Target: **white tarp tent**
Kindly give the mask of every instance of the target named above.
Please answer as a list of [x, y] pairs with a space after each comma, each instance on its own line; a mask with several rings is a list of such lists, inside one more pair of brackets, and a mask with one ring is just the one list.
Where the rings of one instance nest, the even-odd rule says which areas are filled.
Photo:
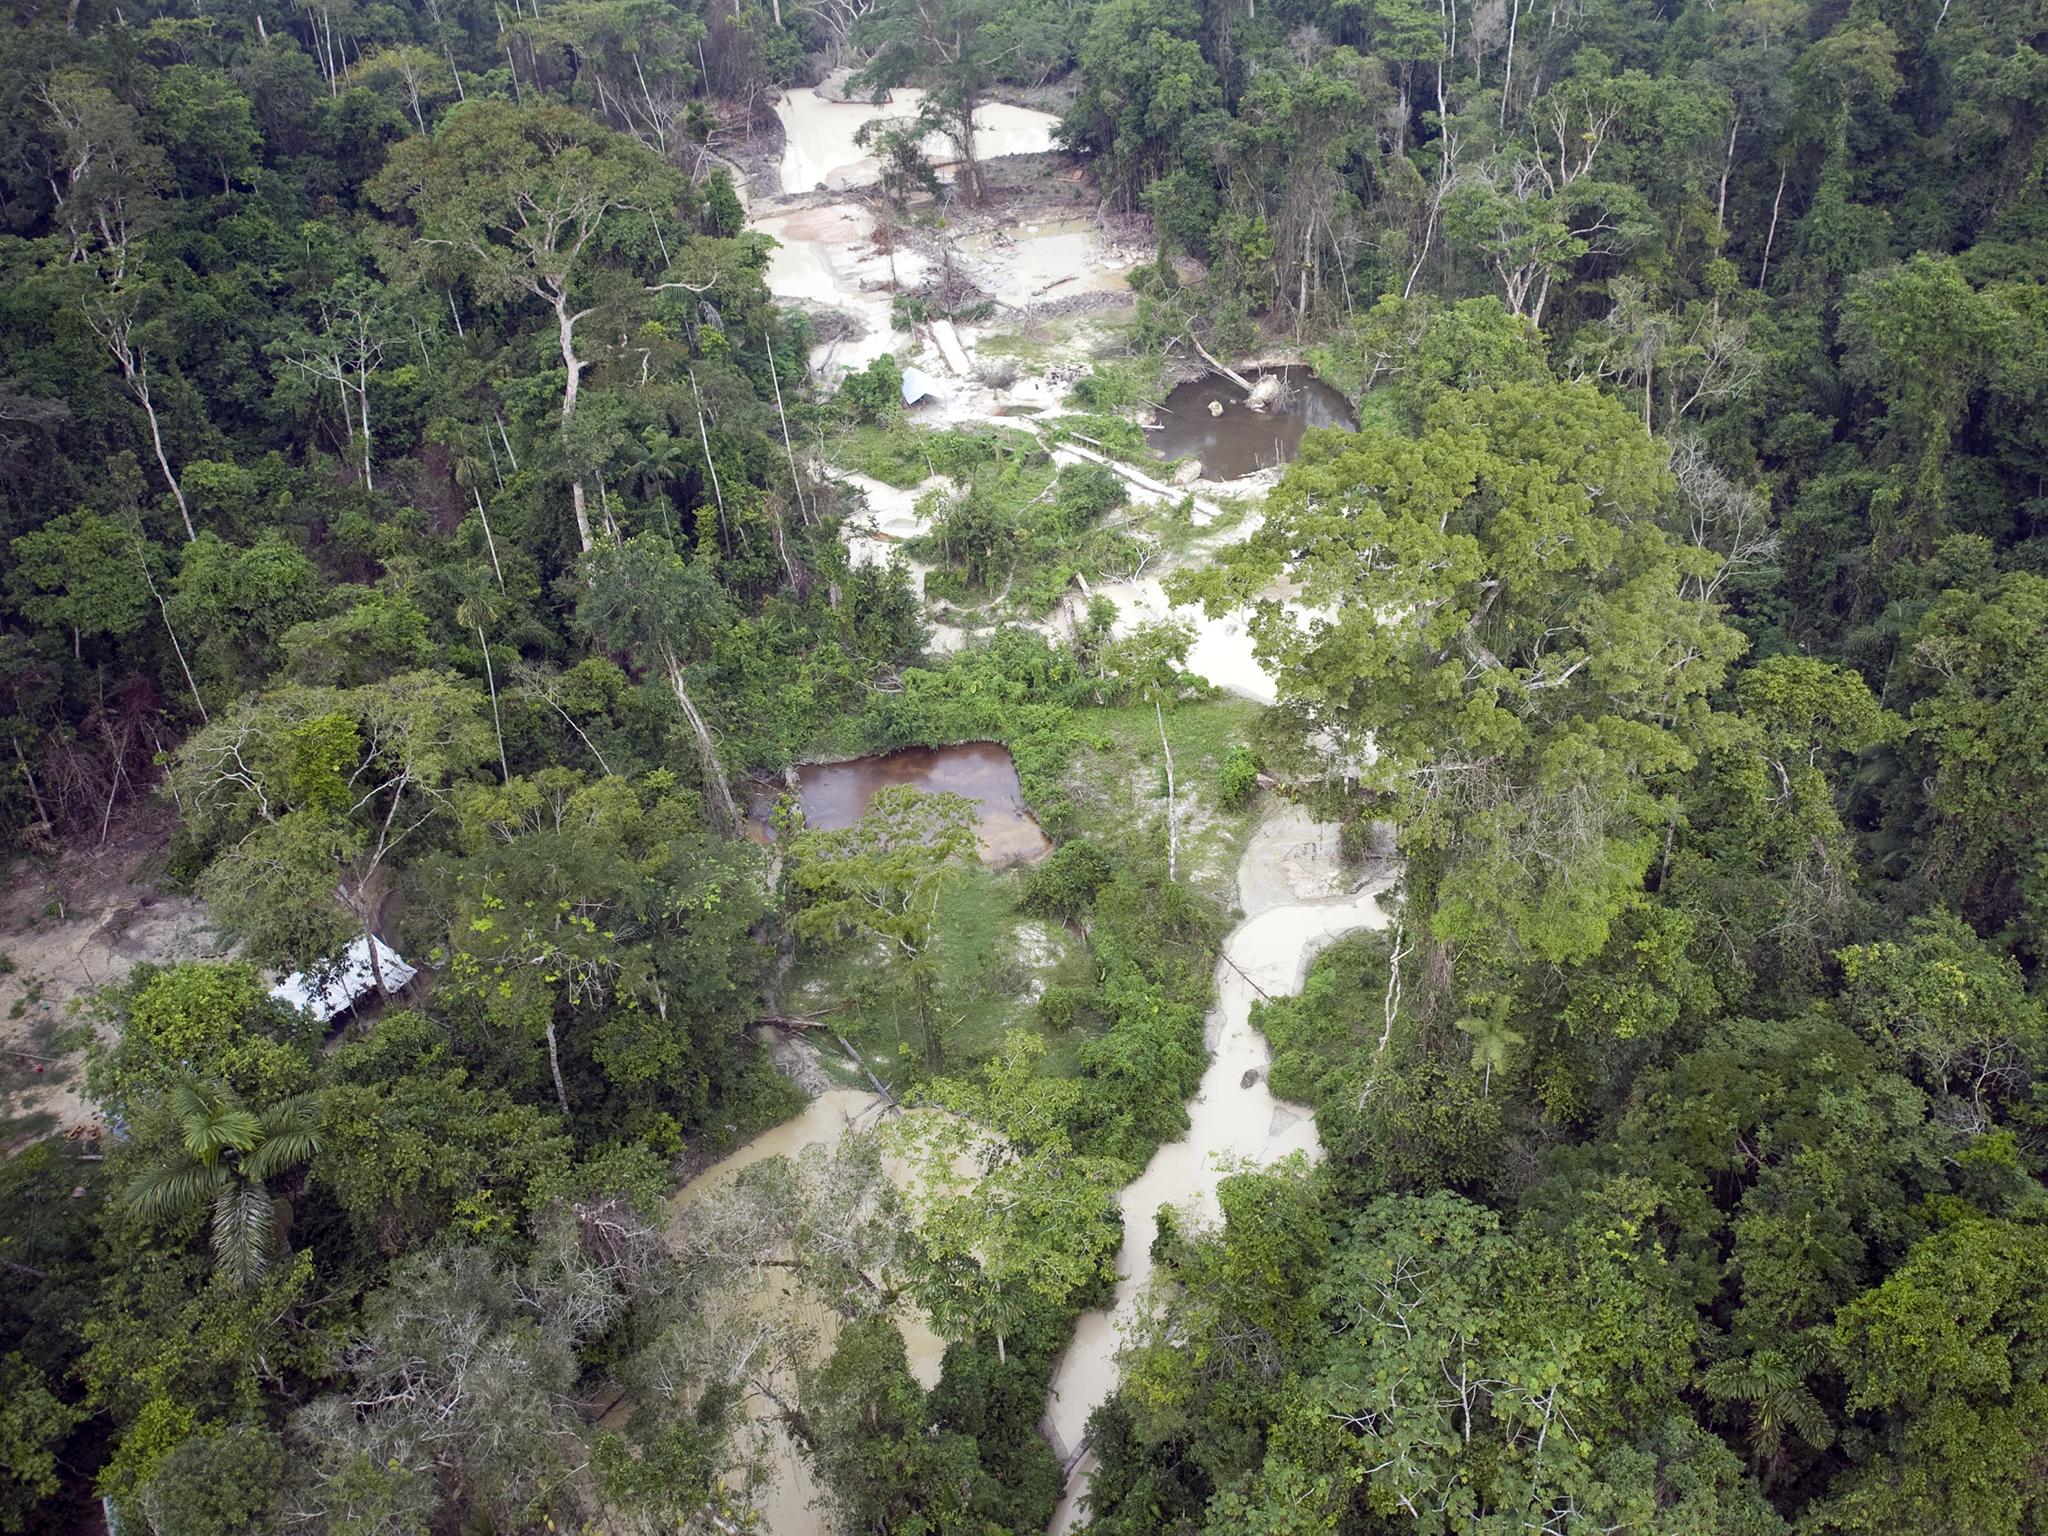
[[[369, 939], [357, 938], [338, 960], [314, 971], [290, 974], [271, 989], [270, 995], [326, 1024], [377, 987], [370, 958]], [[387, 989], [394, 992], [406, 985], [417, 971], [383, 941], [375, 940], [377, 961]]]

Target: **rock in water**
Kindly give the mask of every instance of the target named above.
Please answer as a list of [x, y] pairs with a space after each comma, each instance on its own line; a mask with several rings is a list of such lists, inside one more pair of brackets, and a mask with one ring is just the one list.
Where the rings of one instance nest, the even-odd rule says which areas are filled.
[[1279, 373], [1269, 373], [1261, 376], [1255, 383], [1246, 401], [1250, 409], [1265, 412], [1279, 404], [1285, 394], [1285, 379]]
[[1198, 459], [1189, 459], [1181, 464], [1172, 474], [1171, 481], [1175, 486], [1186, 486], [1201, 478], [1203, 466]]
[[1211, 400], [1207, 407], [1209, 414], [1213, 417], [1220, 417], [1223, 413], [1224, 408], [1221, 401]]
[[1241, 1089], [1250, 1089], [1258, 1083], [1261, 1077], [1261, 1069], [1253, 1068], [1245, 1071], [1241, 1078]]

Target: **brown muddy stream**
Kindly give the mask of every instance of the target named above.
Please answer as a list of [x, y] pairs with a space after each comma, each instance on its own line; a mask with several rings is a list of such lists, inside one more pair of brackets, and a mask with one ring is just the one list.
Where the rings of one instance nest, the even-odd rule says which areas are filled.
[[806, 825], [817, 830], [850, 827], [865, 814], [880, 789], [904, 784], [927, 793], [953, 792], [975, 804], [982, 859], [995, 866], [1040, 857], [1051, 844], [1025, 806], [1016, 767], [1008, 749], [993, 742], [973, 742], [936, 748], [917, 747], [837, 763], [800, 765], [797, 770], [799, 801]]
[[[1355, 420], [1346, 397], [1305, 368], [1290, 366], [1264, 370], [1286, 380], [1286, 392], [1277, 405], [1259, 412], [1245, 404], [1245, 392], [1219, 374], [1209, 374], [1175, 387], [1158, 409], [1160, 428], [1147, 434], [1151, 447], [1168, 461], [1190, 455], [1200, 460], [1204, 479], [1233, 480], [1294, 460], [1305, 430], [1330, 426], [1355, 431]], [[1220, 414], [1212, 413], [1211, 405], [1220, 406]]]

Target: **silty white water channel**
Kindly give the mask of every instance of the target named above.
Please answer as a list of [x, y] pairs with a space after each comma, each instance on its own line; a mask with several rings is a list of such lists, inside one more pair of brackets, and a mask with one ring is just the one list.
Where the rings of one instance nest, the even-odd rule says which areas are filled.
[[[1218, 1218], [1217, 1185], [1225, 1174], [1244, 1163], [1269, 1164], [1294, 1153], [1319, 1159], [1321, 1149], [1308, 1108], [1275, 1099], [1264, 1078], [1271, 1057], [1265, 1039], [1249, 1022], [1254, 1002], [1298, 992], [1316, 952], [1349, 933], [1383, 928], [1389, 919], [1380, 902], [1386, 881], [1351, 891], [1338, 858], [1336, 826], [1315, 822], [1297, 806], [1280, 803], [1255, 830], [1237, 869], [1239, 907], [1246, 915], [1225, 939], [1207, 1032], [1212, 1058], [1189, 1108], [1187, 1135], [1159, 1149], [1143, 1172], [1119, 1197], [1126, 1224], [1113, 1305], [1084, 1314], [1054, 1372], [1042, 1428], [1063, 1463], [1082, 1442], [1089, 1416], [1117, 1387], [1117, 1358], [1151, 1278], [1155, 1213], [1166, 1205], [1210, 1223]], [[875, 1094], [836, 1089], [814, 1101], [806, 1113], [750, 1143], [694, 1179], [675, 1199], [679, 1211], [763, 1156], [793, 1155], [808, 1144], [834, 1145], [851, 1128], [873, 1125], [882, 1103]], [[795, 1447], [782, 1445], [775, 1485], [761, 1507], [770, 1536], [820, 1536], [828, 1527], [811, 1501], [819, 1492]], [[915, 1374], [928, 1386], [935, 1384], [942, 1346], [919, 1317], [902, 1318]], [[1094, 1461], [1084, 1454], [1076, 1463], [1051, 1527], [1056, 1536], [1076, 1523]], [[755, 1405], [764, 1421], [773, 1418], [766, 1403]]]
[[[1340, 869], [1336, 827], [1315, 822], [1295, 806], [1280, 803], [1254, 833], [1237, 870], [1238, 903], [1245, 916], [1225, 939], [1207, 1032], [1212, 1058], [1189, 1109], [1189, 1132], [1160, 1150], [1120, 1198], [1126, 1224], [1113, 1305], [1085, 1314], [1053, 1374], [1043, 1428], [1063, 1461], [1081, 1444], [1089, 1416], [1117, 1387], [1117, 1356], [1149, 1285], [1155, 1212], [1169, 1205], [1207, 1222], [1218, 1218], [1217, 1185], [1231, 1167], [1322, 1153], [1308, 1109], [1274, 1099], [1264, 1079], [1271, 1052], [1249, 1018], [1255, 1001], [1295, 993], [1317, 951], [1349, 933], [1383, 928], [1389, 919], [1379, 900], [1391, 880], [1353, 891]], [[866, 334], [830, 361], [856, 366], [898, 342], [886, 325], [886, 257], [862, 240], [865, 210], [839, 205], [822, 209], [758, 210], [755, 224], [785, 243], [769, 275], [777, 297], [832, 302], [866, 321]], [[1240, 617], [1216, 622], [1169, 604], [1155, 579], [1111, 586], [1128, 623], [1171, 616], [1194, 621], [1198, 636], [1188, 668], [1238, 695], [1272, 703], [1275, 681], [1257, 663]], [[783, 168], [785, 189], [848, 185], [863, 174], [851, 132], [874, 111], [828, 103], [801, 92], [783, 109], [790, 147]], [[739, 1165], [817, 1141], [835, 1142], [854, 1124], [870, 1124], [880, 1101], [865, 1093], [837, 1089], [800, 1117], [703, 1173], [678, 1201], [733, 1175]], [[794, 1455], [764, 1512], [771, 1536], [811, 1536], [825, 1529], [804, 1469]], [[1043, 123], [1006, 121], [980, 150], [983, 156], [1042, 149]], [[1076, 1523], [1093, 1463], [1085, 1454], [1076, 1462], [1052, 1525], [1057, 1534]], [[917, 1318], [905, 1321], [917, 1374], [929, 1384], [936, 1372], [938, 1343]], [[916, 495], [870, 486], [874, 513], [907, 512]], [[886, 543], [878, 540], [870, 558], [886, 558]], [[890, 528], [888, 543], [913, 530]]]
[[[1296, 1152], [1316, 1160], [1322, 1154], [1309, 1109], [1275, 1099], [1266, 1082], [1270, 1048], [1249, 1020], [1254, 1002], [1297, 992], [1317, 951], [1349, 933], [1385, 928], [1389, 918], [1379, 899], [1391, 880], [1350, 892], [1342, 879], [1335, 826], [1317, 823], [1292, 804], [1273, 809], [1252, 837], [1238, 870], [1239, 903], [1246, 917], [1226, 937], [1216, 975], [1216, 998], [1207, 1023], [1212, 1058], [1189, 1108], [1190, 1127], [1186, 1137], [1160, 1148], [1143, 1172], [1120, 1196], [1125, 1225], [1113, 1306], [1084, 1314], [1052, 1378], [1044, 1427], [1055, 1452], [1065, 1460], [1082, 1444], [1089, 1416], [1117, 1387], [1117, 1353], [1137, 1317], [1151, 1274], [1156, 1212], [1167, 1205], [1207, 1223], [1219, 1219], [1216, 1189], [1222, 1176], [1245, 1163], [1269, 1164]], [[1056, 1536], [1074, 1525], [1094, 1459], [1084, 1455], [1076, 1465], [1051, 1527]]]

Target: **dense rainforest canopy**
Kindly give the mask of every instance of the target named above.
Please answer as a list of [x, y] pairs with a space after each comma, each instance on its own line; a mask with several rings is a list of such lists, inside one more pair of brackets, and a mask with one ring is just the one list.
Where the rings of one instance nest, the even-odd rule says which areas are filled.
[[[2031, 0], [586, 0], [13, 2], [0, 40], [0, 824], [19, 878], [136, 839], [160, 887], [200, 901], [227, 958], [138, 965], [8, 1052], [7, 1093], [77, 1051], [98, 1135], [65, 1139], [8, 1099], [0, 1174], [0, 1530], [193, 1535], [757, 1531], [785, 1451], [816, 1493], [805, 1530], [968, 1536], [1044, 1531], [1076, 1470], [1038, 1428], [1075, 1317], [1110, 1295], [1126, 1220], [1158, 1265], [1114, 1395], [1093, 1415], [1084, 1518], [1098, 1534], [2042, 1536], [2048, 1503], [2048, 9]], [[1052, 467], [1037, 432], [917, 425], [894, 364], [814, 372], [815, 314], [769, 292], [775, 94], [844, 65], [857, 93], [911, 85], [957, 160], [943, 189], [915, 131], [876, 138], [875, 219], [926, 236], [1004, 192], [966, 127], [1005, 97], [1060, 106], [1059, 151], [1095, 206], [1147, 244], [1108, 352], [1078, 360], [1072, 419], [1111, 458], [1143, 453], [1133, 414], [1186, 359], [1288, 351], [1350, 397], [1359, 430], [1313, 434], [1231, 538], [1175, 563], [1168, 592], [1248, 627], [1278, 703], [1218, 701], [1177, 626], [1002, 627], [940, 655], [922, 598], [1059, 602], [1144, 546], [1109, 467]], [[1258, 1011], [1275, 1094], [1312, 1107], [1323, 1158], [1225, 1170], [1216, 1223], [1120, 1210], [1113, 1195], [1188, 1126], [1231, 882], [1189, 872], [1289, 796], [1363, 852], [1391, 826], [1387, 929], [1346, 938]], [[793, 762], [972, 739], [1007, 744], [1053, 852], [1025, 871], [981, 870], [965, 803], [890, 790], [853, 828], [740, 835]], [[857, 979], [831, 1026], [915, 1113], [797, 1158], [764, 1159], [675, 1217], [683, 1179], [804, 1103], [754, 1027], [810, 965]], [[428, 980], [332, 1037], [268, 987], [372, 934], [395, 938]], [[908, 567], [849, 559], [840, 465], [956, 484]], [[1065, 958], [1026, 990], [990, 933], [1007, 922]], [[935, 1386], [911, 1369], [910, 1316], [945, 1347]], [[980, 1027], [1006, 987], [1027, 1027]]]

